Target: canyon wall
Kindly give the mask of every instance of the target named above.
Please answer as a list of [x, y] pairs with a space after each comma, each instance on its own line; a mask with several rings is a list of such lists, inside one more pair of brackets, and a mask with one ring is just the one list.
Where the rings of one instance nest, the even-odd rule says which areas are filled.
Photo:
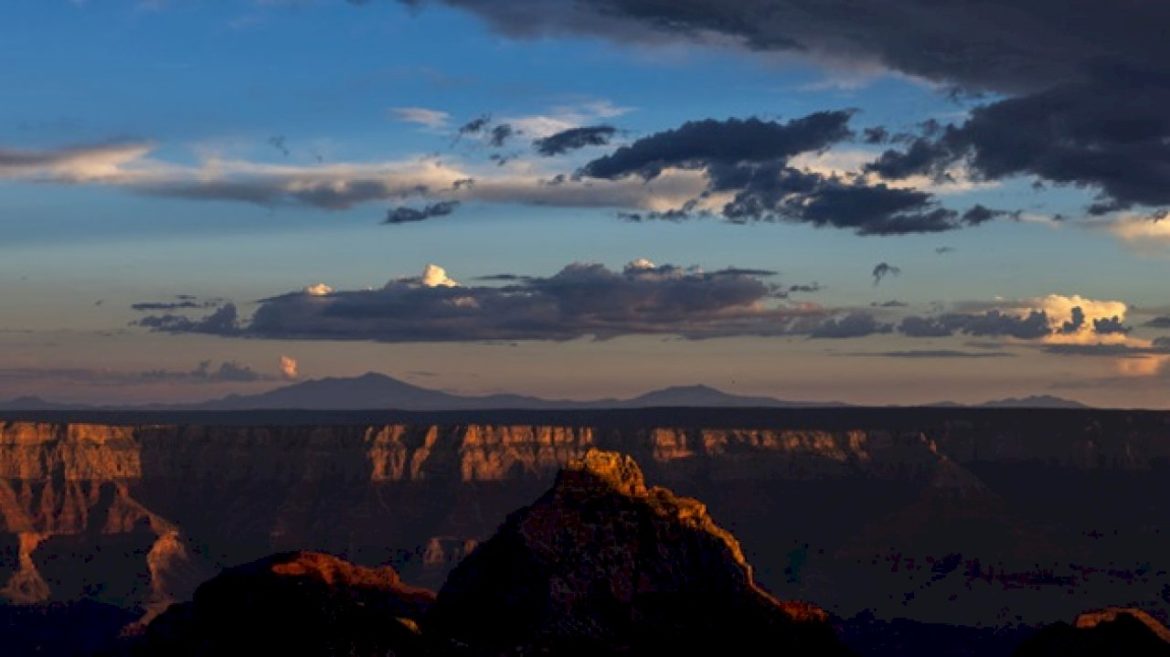
[[[987, 608], [991, 621], [1003, 606], [996, 597], [1040, 557], [1089, 564], [1106, 594], [1127, 578], [1114, 543], [1091, 532], [1153, 532], [1158, 504], [1122, 515], [1108, 508], [1109, 490], [1161, 480], [1170, 447], [1155, 428], [1118, 435], [1088, 426], [1078, 433], [1025, 435], [1007, 422], [997, 431], [958, 422], [914, 429], [719, 428], [659, 425], [613, 426], [580, 424], [412, 423], [286, 426], [0, 422], [0, 595], [11, 603], [93, 600], [140, 611], [148, 618], [192, 593], [194, 586], [220, 569], [284, 550], [322, 549], [364, 564], [392, 563], [412, 582], [437, 588], [450, 568], [497, 528], [508, 513], [534, 500], [564, 463], [593, 447], [628, 452], [654, 480], [708, 502], [714, 516], [740, 538], [764, 585], [786, 595], [815, 599], [840, 614], [864, 608], [867, 594], [894, 585], [902, 613], [932, 619], [947, 616], [936, 603], [963, 587], [969, 603]], [[1040, 610], [1065, 582], [1037, 594], [1032, 585], [1019, 585], [1020, 609]], [[1101, 508], [1080, 500], [1086, 484], [1101, 486]], [[1097, 527], [1112, 518], [1123, 527]]]

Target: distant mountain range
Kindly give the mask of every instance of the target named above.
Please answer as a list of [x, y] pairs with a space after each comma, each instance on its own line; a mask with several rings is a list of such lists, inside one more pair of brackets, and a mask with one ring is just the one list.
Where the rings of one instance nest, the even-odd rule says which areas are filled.
[[1030, 408], [1053, 409], [1088, 409], [1093, 407], [1080, 402], [1050, 395], [1033, 395], [1024, 397], [1011, 397], [997, 400], [993, 400], [974, 405], [966, 405], [948, 401], [929, 404], [930, 407], [957, 407], [998, 408]]
[[[850, 405], [841, 402], [789, 401], [769, 397], [734, 395], [706, 385], [674, 386], [652, 391], [629, 399], [609, 398], [585, 401], [543, 398], [514, 394], [460, 395], [417, 386], [382, 374], [370, 372], [356, 377], [333, 377], [310, 380], [251, 395], [229, 395], [219, 399], [187, 404], [132, 406], [91, 406], [53, 402], [34, 397], [23, 397], [0, 403], [0, 410], [74, 410], [97, 409], [213, 411], [254, 410], [361, 410], [388, 409], [418, 411], [458, 410], [647, 408], [660, 407], [734, 407], [779, 408], [843, 407]], [[1044, 395], [991, 401], [975, 406], [991, 408], [1089, 408], [1080, 402]], [[966, 406], [952, 402], [930, 404], [935, 407]]]
[[551, 399], [512, 394], [498, 394], [478, 396], [459, 395], [417, 386], [378, 373], [368, 373], [354, 378], [326, 378], [306, 381], [255, 395], [236, 395], [183, 407], [192, 410], [246, 410], [263, 409], [362, 410], [384, 408], [406, 410], [584, 409], [671, 407], [803, 407], [844, 405], [839, 403], [799, 402], [782, 401], [773, 398], [734, 395], [703, 385], [669, 387], [624, 400], [612, 398], [586, 401]]

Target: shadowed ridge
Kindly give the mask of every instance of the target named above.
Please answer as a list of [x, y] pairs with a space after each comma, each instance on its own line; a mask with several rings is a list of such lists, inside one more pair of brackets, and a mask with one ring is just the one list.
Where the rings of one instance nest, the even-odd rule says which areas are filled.
[[1104, 623], [1115, 623], [1119, 618], [1126, 616], [1138, 621], [1170, 647], [1170, 628], [1141, 609], [1130, 607], [1107, 607], [1107, 608], [1082, 613], [1075, 620], [1074, 627], [1078, 629], [1090, 629], [1099, 626]]
[[1170, 657], [1170, 629], [1144, 611], [1134, 608], [1110, 607], [1080, 614], [1072, 625], [1058, 623], [1045, 628], [1027, 640], [1013, 653], [1013, 657]]
[[828, 614], [811, 604], [779, 602], [756, 585], [737, 541], [710, 518], [704, 504], [660, 487], [646, 488], [641, 470], [629, 456], [590, 449], [583, 457], [569, 461], [552, 488], [531, 506], [511, 514], [495, 536], [479, 546], [449, 577], [424, 625], [429, 633], [444, 636], [476, 653], [522, 653], [548, 651], [554, 654], [713, 654], [730, 650], [737, 654], [848, 655], [825, 622]]
[[417, 622], [434, 601], [434, 593], [406, 585], [391, 567], [369, 568], [355, 565], [325, 553], [292, 551], [226, 570], [198, 588], [192, 602], [173, 606], [147, 627], [142, 638], [131, 650], [132, 655], [168, 657], [230, 655], [345, 655], [355, 657], [380, 657], [387, 654], [408, 655], [422, 654], [422, 641]]

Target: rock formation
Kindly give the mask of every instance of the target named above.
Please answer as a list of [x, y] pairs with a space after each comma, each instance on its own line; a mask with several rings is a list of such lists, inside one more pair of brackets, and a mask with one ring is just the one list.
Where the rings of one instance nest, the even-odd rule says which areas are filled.
[[464, 560], [438, 595], [406, 586], [391, 568], [367, 569], [321, 553], [285, 553], [227, 571], [199, 587], [192, 602], [173, 607], [149, 625], [130, 651], [143, 657], [279, 654], [284, 655], [439, 655], [462, 656], [513, 655], [659, 655], [770, 654], [831, 656], [849, 654], [836, 639], [825, 612], [810, 604], [780, 602], [757, 585], [735, 539], [712, 521], [701, 503], [660, 488], [646, 488], [640, 469], [629, 456], [592, 450], [568, 463], [552, 489], [531, 506], [514, 513], [495, 535]]
[[1170, 550], [1170, 535], [1156, 520], [1170, 515], [1170, 452], [1165, 415], [1127, 412], [1039, 412], [938, 409], [845, 409], [762, 412], [674, 408], [668, 411], [329, 416], [324, 419], [279, 413], [220, 417], [192, 415], [175, 424], [156, 416], [126, 415], [109, 422], [0, 421], [0, 603], [53, 604], [85, 600], [120, 607], [146, 620], [173, 601], [189, 600], [197, 584], [220, 570], [279, 552], [309, 548], [337, 554], [357, 564], [391, 564], [409, 581], [437, 589], [472, 546], [490, 536], [509, 512], [541, 495], [564, 464], [594, 448], [622, 451], [637, 459], [649, 479], [703, 502], [738, 539], [760, 582], [783, 597], [812, 598], [843, 618], [871, 608], [882, 617], [904, 617], [931, 623], [1038, 624], [1122, 599], [1161, 613], [1170, 612], [1169, 577], [1148, 556]]
[[271, 655], [374, 657], [423, 654], [419, 621], [434, 600], [434, 593], [404, 585], [392, 568], [363, 568], [323, 553], [301, 552], [276, 555], [247, 565], [229, 569], [198, 588], [192, 602], [174, 606], [149, 624], [130, 651], [134, 655], [165, 657], [219, 657]]
[[630, 456], [592, 450], [562, 469], [553, 488], [531, 506], [512, 514], [498, 532], [455, 568], [441, 592], [426, 627], [479, 654], [634, 655], [673, 654], [732, 654], [847, 655], [827, 624], [827, 613], [809, 604], [780, 602], [758, 586], [735, 538], [713, 522], [701, 501], [677, 496], [663, 487], [646, 488], [642, 472]]
[[1077, 617], [1072, 625], [1060, 623], [1048, 627], [1022, 643], [1013, 657], [1170, 657], [1170, 629], [1140, 609], [1112, 607], [1101, 610], [1083, 613]]

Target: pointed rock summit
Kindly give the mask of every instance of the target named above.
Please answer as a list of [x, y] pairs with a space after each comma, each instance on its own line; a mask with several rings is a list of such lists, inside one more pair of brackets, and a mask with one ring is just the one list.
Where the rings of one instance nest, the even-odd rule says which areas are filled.
[[848, 655], [829, 628], [825, 612], [809, 604], [780, 602], [756, 585], [737, 541], [712, 520], [703, 504], [659, 487], [647, 488], [640, 468], [628, 455], [591, 450], [562, 469], [553, 488], [532, 505], [511, 515], [493, 538], [482, 544], [452, 572], [427, 620], [427, 628], [478, 654], [632, 655], [673, 654], [731, 654]]

